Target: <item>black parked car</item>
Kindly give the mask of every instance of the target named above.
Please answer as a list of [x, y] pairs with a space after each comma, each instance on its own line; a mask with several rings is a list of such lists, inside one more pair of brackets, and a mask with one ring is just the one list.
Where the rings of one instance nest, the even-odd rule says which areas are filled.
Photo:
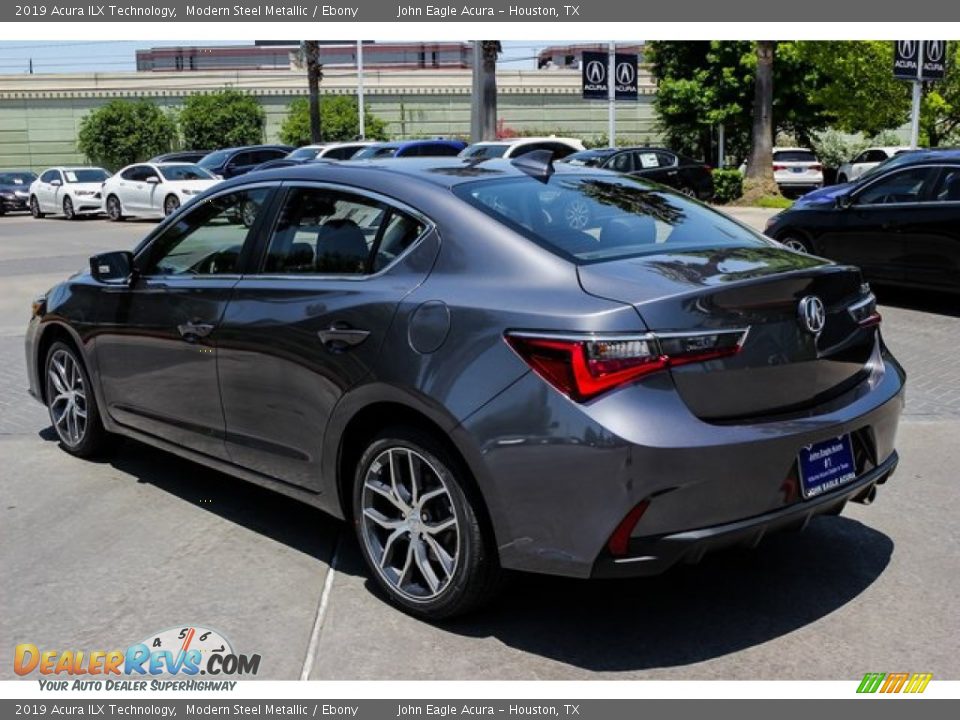
[[28, 211], [29, 189], [32, 183], [37, 179], [37, 175], [30, 171], [5, 171], [0, 173], [0, 215], [13, 211]]
[[791, 248], [859, 267], [866, 277], [877, 282], [960, 292], [960, 150], [932, 150], [896, 156], [855, 183], [828, 187], [800, 198], [793, 207], [770, 219], [765, 233]]
[[212, 152], [208, 150], [184, 150], [157, 155], [146, 162], [153, 163], [170, 163], [174, 162], [191, 163], [197, 163]]
[[285, 145], [257, 145], [251, 146], [228, 148], [211, 152], [200, 160], [197, 164], [214, 174], [226, 179], [242, 175], [255, 169], [262, 164], [274, 160], [283, 158], [295, 148]]
[[571, 155], [561, 161], [576, 165], [602, 168], [649, 179], [676, 189], [688, 196], [707, 201], [713, 197], [714, 189], [711, 167], [704, 163], [666, 149], [646, 147], [628, 148], [601, 148], [579, 152]]

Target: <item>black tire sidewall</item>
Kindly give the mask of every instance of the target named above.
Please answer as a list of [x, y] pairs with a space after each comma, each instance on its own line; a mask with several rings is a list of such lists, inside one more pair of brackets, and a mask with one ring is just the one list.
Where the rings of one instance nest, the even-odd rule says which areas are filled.
[[[118, 198], [114, 194], [107, 197], [107, 214], [109, 219], [115, 222], [123, 219], [122, 211], [122, 207]], [[115, 213], [111, 212], [111, 208], [115, 207], [116, 209]]]
[[64, 216], [69, 220], [73, 220], [76, 216], [75, 209], [72, 202], [71, 198], [68, 196], [63, 199], [63, 208]]
[[38, 197], [32, 196], [29, 204], [32, 217], [36, 219], [40, 219], [43, 217], [43, 213], [40, 209]]
[[50, 407], [50, 392], [48, 378], [52, 356], [57, 352], [63, 350], [69, 353], [79, 368], [83, 378], [86, 394], [87, 424], [83, 440], [76, 446], [70, 446], [62, 441], [55, 427], [53, 428], [62, 449], [71, 454], [81, 457], [87, 457], [97, 454], [103, 447], [107, 435], [100, 417], [99, 408], [93, 386], [83, 358], [79, 354], [74, 346], [58, 340], [52, 344], [47, 353], [44, 363], [44, 372], [43, 379], [47, 402], [48, 416], [53, 427], [54, 420]]
[[[378, 433], [369, 443], [356, 468], [352, 492], [353, 517], [357, 540], [373, 581], [394, 605], [415, 616], [430, 620], [440, 620], [469, 611], [486, 599], [489, 583], [487, 579], [498, 574], [499, 568], [495, 558], [495, 553], [484, 533], [475, 508], [477, 501], [476, 494], [466, 475], [466, 470], [430, 434], [414, 428], [396, 426]], [[426, 601], [415, 601], [397, 593], [378, 572], [368, 551], [362, 529], [362, 495], [365, 476], [372, 462], [385, 450], [391, 448], [410, 448], [423, 456], [440, 472], [449, 492], [459, 523], [459, 557], [453, 578], [438, 598]]]
[[[180, 200], [174, 195], [168, 195], [165, 199], [163, 209], [165, 218], [166, 217], [173, 214], [180, 208]], [[168, 208], [172, 203], [172, 207], [168, 212]]]

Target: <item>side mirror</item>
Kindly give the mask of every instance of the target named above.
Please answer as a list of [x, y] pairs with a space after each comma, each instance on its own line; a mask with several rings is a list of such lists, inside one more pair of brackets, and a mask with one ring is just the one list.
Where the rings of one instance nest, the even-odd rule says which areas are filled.
[[132, 252], [126, 251], [114, 251], [96, 255], [90, 258], [90, 264], [91, 276], [98, 282], [112, 284], [128, 284], [132, 281], [135, 271]]
[[836, 198], [835, 202], [837, 209], [847, 209], [853, 205], [854, 201], [851, 195], [847, 194], [842, 194]]
[[158, 184], [160, 181], [158, 177], [156, 176], [151, 176], [147, 178], [146, 177], [146, 182], [150, 184]]
[[63, 182], [59, 179], [53, 179], [55, 180], [51, 180], [50, 185], [53, 186], [61, 186]]

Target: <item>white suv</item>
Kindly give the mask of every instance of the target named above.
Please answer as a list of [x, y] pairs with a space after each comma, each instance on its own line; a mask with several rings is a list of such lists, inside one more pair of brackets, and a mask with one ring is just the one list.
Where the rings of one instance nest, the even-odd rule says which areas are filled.
[[33, 217], [38, 219], [47, 214], [62, 214], [68, 219], [73, 219], [81, 215], [93, 215], [101, 212], [101, 190], [103, 183], [111, 176], [106, 170], [96, 167], [56, 167], [47, 169], [31, 184], [29, 204]]
[[822, 164], [812, 150], [805, 148], [791, 147], [773, 148], [773, 164], [774, 178], [781, 191], [788, 190], [812, 190], [822, 187], [824, 180]]
[[868, 171], [876, 167], [881, 163], [894, 156], [911, 150], [908, 146], [886, 146], [884, 147], [874, 147], [865, 149], [850, 161], [840, 166], [837, 175], [837, 183], [840, 184], [855, 181]]

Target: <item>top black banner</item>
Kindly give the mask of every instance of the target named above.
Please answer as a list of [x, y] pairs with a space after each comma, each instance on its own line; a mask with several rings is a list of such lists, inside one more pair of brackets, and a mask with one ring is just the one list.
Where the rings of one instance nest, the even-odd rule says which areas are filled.
[[[563, 3], [505, 2], [500, 0], [463, 3], [397, 2], [393, 0], [356, 0], [339, 3], [289, 2], [214, 2], [207, 0], [160, 0], [121, 4], [101, 4], [73, 1], [47, 2], [42, 0], [28, 4], [3, 4], [0, 8], [0, 22], [135, 22], [139, 21], [204, 22], [385, 22], [660, 22], [748, 22], [753, 21], [806, 22], [820, 20], [862, 22], [864, 17], [863, 3], [849, 0], [809, 0], [801, 4], [770, 4], [768, 0], [734, 0], [724, 3], [702, 0], [689, 0], [685, 3], [624, 3], [620, 0], [567, 0]], [[909, 21], [953, 22], [960, 20], [960, 3], [924, 4], [909, 9]], [[898, 22], [906, 19], [902, 3], [891, 0], [875, 0], [869, 5], [870, 22]]]

